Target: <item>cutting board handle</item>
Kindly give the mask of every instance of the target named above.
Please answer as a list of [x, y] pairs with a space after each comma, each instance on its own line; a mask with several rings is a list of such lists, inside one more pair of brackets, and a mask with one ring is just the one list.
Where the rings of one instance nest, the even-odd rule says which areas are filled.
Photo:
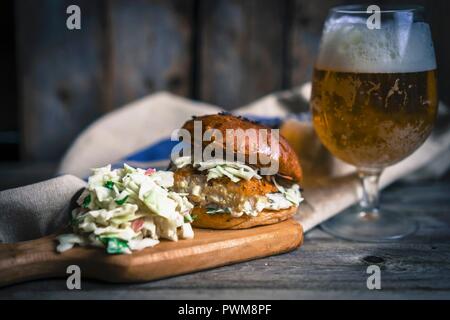
[[109, 255], [99, 248], [77, 247], [63, 253], [56, 253], [56, 234], [35, 240], [10, 244], [0, 244], [0, 287], [28, 280], [59, 277], [68, 277], [67, 266], [76, 265], [80, 267], [83, 278], [92, 278], [112, 282], [140, 282], [163, 278], [253, 259], [289, 251], [299, 247], [303, 240], [302, 226], [293, 220], [287, 220], [276, 224], [241, 230], [217, 230], [195, 229], [195, 239], [181, 240], [177, 242], [169, 241], [162, 241], [157, 246], [134, 252], [129, 255]]
[[50, 235], [39, 239], [10, 244], [0, 244], [0, 287], [14, 283], [21, 282], [34, 279], [64, 276], [66, 268], [68, 262], [63, 255], [56, 253], [55, 248], [56, 244], [55, 235]]

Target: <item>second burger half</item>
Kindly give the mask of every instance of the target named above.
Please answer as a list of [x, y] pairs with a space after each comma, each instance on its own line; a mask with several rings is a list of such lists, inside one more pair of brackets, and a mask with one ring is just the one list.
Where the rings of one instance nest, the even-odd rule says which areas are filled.
[[[195, 161], [192, 155], [185, 155], [174, 160], [171, 165], [174, 175], [174, 191], [181, 193], [185, 193], [194, 205], [192, 216], [194, 217], [193, 226], [202, 228], [223, 229], [239, 229], [276, 223], [294, 216], [302, 199], [299, 183], [302, 177], [302, 171], [297, 156], [284, 138], [280, 136], [276, 139], [269, 139], [263, 143], [261, 139], [252, 140], [245, 138], [240, 144], [236, 143], [232, 152], [237, 155], [232, 162], [221, 158]], [[257, 131], [263, 129], [270, 134], [272, 129], [245, 119], [227, 114], [216, 114], [193, 118], [184, 124], [183, 128], [190, 132], [194, 136], [194, 121], [201, 122], [201, 134], [210, 129], [218, 130], [225, 138], [229, 129], [240, 129], [244, 131], [248, 129], [253, 129]], [[277, 162], [277, 171], [271, 175], [263, 174], [268, 162], [263, 165], [259, 159], [265, 158]], [[191, 144], [200, 143], [203, 150], [211, 143], [192, 139]], [[213, 141], [225, 150], [222, 154], [226, 154], [225, 140]], [[238, 152], [244, 155], [245, 161], [236, 161]], [[250, 155], [256, 156], [257, 162], [251, 161]]]

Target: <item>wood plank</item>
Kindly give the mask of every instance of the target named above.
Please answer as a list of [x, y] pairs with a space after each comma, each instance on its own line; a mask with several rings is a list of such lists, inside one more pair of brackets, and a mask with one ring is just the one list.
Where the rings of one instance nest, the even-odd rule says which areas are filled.
[[[323, 25], [331, 7], [343, 4], [341, 0], [336, 0], [311, 1], [305, 0], [293, 0], [289, 11], [291, 14], [291, 23], [289, 35], [289, 51], [287, 67], [290, 71], [289, 86], [293, 87], [298, 86], [306, 82], [311, 81], [313, 67], [317, 56]], [[346, 4], [357, 3], [357, 1], [346, 1]]]
[[[76, 0], [53, 1], [49, 0], [36, 1], [28, 0], [16, 1], [17, 44], [19, 73], [19, 90], [21, 98], [22, 147], [24, 158], [28, 160], [54, 160], [58, 158], [77, 134], [94, 119], [101, 114], [102, 98], [100, 94], [100, 88], [102, 84], [102, 71], [101, 67], [102, 53], [101, 43], [102, 29], [100, 18], [102, 13], [102, 1]], [[66, 8], [72, 4], [80, 5], [81, 11], [81, 30], [67, 30], [66, 25]]]
[[247, 229], [235, 230], [217, 230], [195, 229], [195, 238], [176, 242], [164, 241], [154, 247], [135, 252], [130, 255], [109, 255], [99, 248], [78, 247], [60, 254], [55, 251], [56, 240], [54, 235], [35, 240], [11, 244], [0, 244], [0, 287], [27, 280], [66, 276], [66, 268], [70, 265], [78, 265], [86, 278], [93, 278], [113, 282], [136, 282], [147, 281], [201, 270], [281, 253], [293, 250], [301, 245], [303, 238], [301, 225], [293, 220], [288, 220], [280, 223]]
[[285, 2], [281, 2], [266, 0], [232, 0], [206, 1], [201, 1], [200, 12], [201, 31], [200, 46], [200, 80], [198, 97], [202, 100], [216, 104], [226, 109], [236, 108], [273, 91], [281, 89], [282, 85], [283, 47], [283, 20], [285, 13]]
[[159, 90], [167, 90], [179, 95], [188, 96], [191, 92], [191, 61], [193, 0], [175, 0], [171, 1], [157, 0], [142, 0], [132, 1], [119, 0], [111, 2], [110, 11], [112, 46], [113, 57], [111, 66], [113, 105], [118, 107], [130, 101]]

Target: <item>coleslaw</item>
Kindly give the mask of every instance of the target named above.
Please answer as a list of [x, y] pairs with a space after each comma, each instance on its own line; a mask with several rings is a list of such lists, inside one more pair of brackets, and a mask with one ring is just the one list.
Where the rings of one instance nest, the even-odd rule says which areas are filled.
[[193, 206], [184, 194], [177, 193], [171, 190], [174, 183], [173, 172], [134, 168], [125, 164], [122, 168], [111, 170], [111, 165], [100, 168], [93, 169], [93, 174], [89, 177], [87, 186], [79, 198], [77, 203], [80, 207], [73, 210], [71, 223], [74, 233], [59, 235], [58, 240], [57, 252], [63, 252], [70, 249], [75, 245], [88, 246], [94, 246], [106, 248], [107, 253], [114, 254], [130, 253], [134, 250], [139, 250], [158, 244], [160, 238], [176, 241], [180, 239], [194, 238], [194, 234], [191, 225], [193, 218], [190, 214]]

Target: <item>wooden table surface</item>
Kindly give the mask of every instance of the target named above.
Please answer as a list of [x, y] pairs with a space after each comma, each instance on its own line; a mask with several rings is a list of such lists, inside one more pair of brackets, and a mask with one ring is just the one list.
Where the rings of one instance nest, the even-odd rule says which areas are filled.
[[[0, 298], [5, 299], [62, 299], [211, 299], [300, 299], [391, 298], [416, 298], [433, 299], [450, 298], [450, 180], [432, 181], [409, 184], [398, 183], [384, 191], [382, 199], [386, 206], [399, 209], [411, 219], [416, 219], [420, 225], [420, 229], [415, 235], [397, 242], [377, 244], [352, 242], [336, 239], [317, 228], [306, 234], [304, 245], [294, 252], [216, 269], [147, 283], [119, 285], [83, 280], [81, 290], [68, 290], [64, 279], [29, 282], [0, 289]], [[381, 271], [381, 290], [368, 290], [366, 286], [367, 275], [366, 270], [370, 264], [379, 264]]]

